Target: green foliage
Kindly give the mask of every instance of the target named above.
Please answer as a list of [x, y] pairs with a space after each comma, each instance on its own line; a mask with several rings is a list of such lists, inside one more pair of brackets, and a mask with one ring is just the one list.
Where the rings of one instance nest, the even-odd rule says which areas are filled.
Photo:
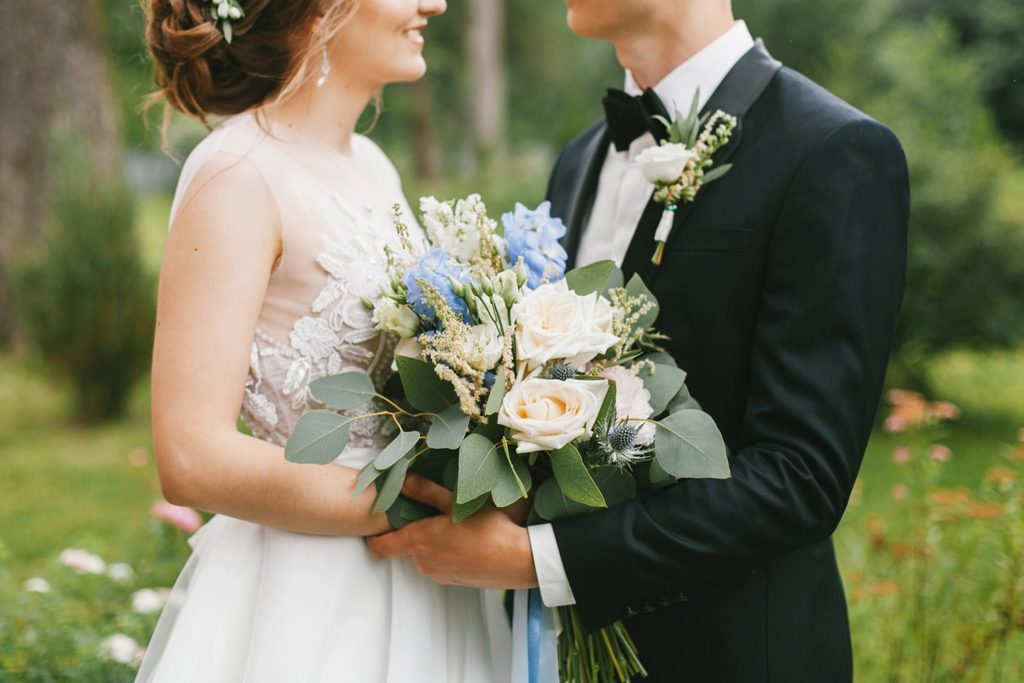
[[[904, 381], [921, 383], [928, 358], [937, 352], [954, 347], [1006, 346], [1018, 343], [1024, 332], [1024, 269], [1024, 219], [1019, 205], [1007, 198], [1024, 196], [1024, 168], [1000, 138], [993, 119], [1006, 113], [986, 106], [986, 93], [993, 69], [977, 51], [990, 42], [978, 33], [976, 50], [958, 50], [957, 37], [938, 13], [948, 6], [976, 17], [1005, 15], [1005, 1], [915, 3], [917, 13], [892, 0], [817, 4], [794, 0], [745, 0], [736, 4], [737, 15], [746, 17], [754, 31], [765, 36], [769, 48], [787, 64], [807, 74], [890, 127], [902, 140], [910, 166], [912, 189], [908, 283], [898, 331], [897, 375]], [[1024, 21], [1018, 10], [1015, 21]]]
[[82, 420], [95, 421], [121, 415], [128, 392], [149, 366], [155, 311], [154, 281], [144, 269], [136, 237], [134, 199], [121, 184], [105, 184], [91, 175], [68, 154], [63, 172], [55, 186], [54, 226], [41, 238], [41, 247], [20, 253], [12, 269], [12, 287], [17, 312], [32, 346], [53, 371], [66, 378], [74, 390], [78, 415]]

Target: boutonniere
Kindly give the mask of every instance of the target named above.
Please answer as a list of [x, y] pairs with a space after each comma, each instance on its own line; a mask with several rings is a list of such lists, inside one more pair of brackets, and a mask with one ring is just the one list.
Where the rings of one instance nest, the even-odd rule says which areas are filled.
[[654, 237], [656, 247], [651, 262], [656, 266], [660, 265], [666, 241], [672, 230], [675, 213], [679, 205], [693, 201], [701, 187], [723, 176], [731, 167], [730, 163], [713, 168], [713, 155], [728, 142], [737, 124], [737, 118], [720, 110], [698, 117], [699, 90], [694, 96], [689, 113], [684, 120], [677, 114], [671, 123], [662, 117], [656, 117], [668, 129], [668, 139], [640, 153], [635, 161], [645, 178], [655, 186], [654, 200], [665, 206]]

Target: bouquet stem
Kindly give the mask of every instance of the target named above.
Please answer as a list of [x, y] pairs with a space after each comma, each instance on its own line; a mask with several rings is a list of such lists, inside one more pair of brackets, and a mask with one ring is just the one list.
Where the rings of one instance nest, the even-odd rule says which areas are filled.
[[622, 622], [616, 622], [592, 634], [586, 634], [575, 607], [561, 607], [558, 612], [564, 629], [558, 641], [560, 678], [562, 683], [631, 683], [635, 677], [646, 677], [647, 673], [639, 659], [636, 647]]

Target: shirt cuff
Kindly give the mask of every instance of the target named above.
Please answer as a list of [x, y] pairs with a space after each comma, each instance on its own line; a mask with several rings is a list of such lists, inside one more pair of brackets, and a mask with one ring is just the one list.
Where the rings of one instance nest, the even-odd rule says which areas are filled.
[[527, 527], [531, 544], [534, 564], [544, 605], [550, 608], [576, 604], [558, 548], [552, 525], [546, 523]]

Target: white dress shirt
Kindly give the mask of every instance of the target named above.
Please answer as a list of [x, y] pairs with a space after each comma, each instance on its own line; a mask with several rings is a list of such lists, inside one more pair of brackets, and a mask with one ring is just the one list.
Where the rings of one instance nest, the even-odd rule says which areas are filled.
[[[610, 145], [600, 175], [594, 204], [577, 253], [576, 267], [584, 266], [597, 261], [609, 259], [621, 266], [636, 228], [653, 191], [653, 186], [646, 181], [634, 163], [636, 155], [656, 143], [649, 131], [634, 140], [628, 149], [620, 152]], [[728, 31], [672, 71], [653, 88], [674, 119], [677, 111], [687, 112], [698, 87], [700, 92], [699, 107], [703, 107], [728, 73], [755, 43], [744, 21], [737, 21]], [[549, 608], [575, 603], [551, 524], [528, 526], [536, 571], [543, 602]], [[625, 92], [636, 96], [643, 92], [627, 69], [625, 76]]]

